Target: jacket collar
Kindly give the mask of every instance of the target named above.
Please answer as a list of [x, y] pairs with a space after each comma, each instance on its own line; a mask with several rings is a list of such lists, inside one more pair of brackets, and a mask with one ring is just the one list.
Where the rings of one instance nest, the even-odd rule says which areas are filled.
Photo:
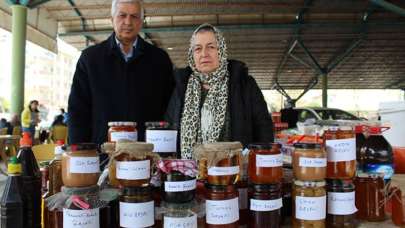
[[[121, 53], [120, 48], [117, 44], [115, 37], [115, 32], [113, 32], [108, 39], [108, 42], [110, 54], [113, 54], [123, 59], [124, 61], [124, 58]], [[134, 58], [135, 59], [144, 54], [145, 44], [145, 42], [138, 34], [137, 38], [137, 42], [132, 58], [127, 62], [131, 62]]]

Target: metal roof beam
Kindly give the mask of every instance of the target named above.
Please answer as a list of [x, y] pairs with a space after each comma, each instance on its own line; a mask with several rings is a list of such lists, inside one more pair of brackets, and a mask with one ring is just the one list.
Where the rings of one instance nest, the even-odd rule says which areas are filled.
[[43, 4], [52, 0], [33, 0], [29, 2], [27, 6], [28, 8], [32, 9], [38, 7]]
[[[75, 0], [67, 0], [72, 7], [76, 14], [80, 17], [81, 21], [82, 30], [85, 31], [87, 30], [87, 26], [86, 21], [79, 9], [77, 7], [74, 1]], [[89, 35], [83, 34], [86, 39], [86, 46], [89, 46], [89, 41], [93, 41], [93, 42], [97, 43], [96, 39]]]
[[373, 3], [385, 9], [400, 15], [401, 16], [405, 17], [405, 9], [402, 8], [384, 0], [369, 0]]

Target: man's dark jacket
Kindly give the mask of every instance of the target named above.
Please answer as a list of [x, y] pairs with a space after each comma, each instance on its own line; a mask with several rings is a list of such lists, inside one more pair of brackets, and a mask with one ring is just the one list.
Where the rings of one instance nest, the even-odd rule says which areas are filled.
[[72, 84], [68, 107], [69, 119], [69, 143], [91, 142], [101, 144], [107, 140], [108, 122], [113, 121], [134, 121], [138, 123], [138, 140], [144, 140], [144, 133], [145, 129], [144, 122], [149, 121], [162, 121], [174, 86], [173, 67], [169, 57], [166, 52], [146, 42], [138, 35], [138, 41], [132, 58], [126, 63], [117, 44], [114, 32], [108, 39], [83, 51], [78, 61]]
[[[230, 60], [228, 66], [229, 74], [230, 72], [228, 101], [230, 114], [230, 133], [232, 141], [239, 141], [245, 146], [251, 143], [258, 142], [272, 142], [274, 141], [272, 120], [262, 93], [253, 77], [249, 76], [247, 67], [241, 61]], [[169, 104], [168, 110], [166, 114], [166, 119], [177, 127], [180, 136], [180, 126], [182, 114], [184, 106], [185, 94], [189, 78], [192, 72], [190, 67], [177, 70], [175, 73], [176, 86]]]

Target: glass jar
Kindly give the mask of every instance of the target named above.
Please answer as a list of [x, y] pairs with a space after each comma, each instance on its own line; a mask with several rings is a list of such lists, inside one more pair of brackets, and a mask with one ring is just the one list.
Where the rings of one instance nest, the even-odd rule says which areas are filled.
[[164, 211], [163, 216], [163, 227], [166, 228], [175, 228], [179, 227], [184, 228], [196, 228], [197, 226], [197, 216], [196, 209], [197, 211], [197, 206], [195, 201], [191, 201], [191, 202], [181, 204], [167, 203], [166, 202], [162, 204], [163, 210]]
[[281, 184], [273, 184], [269, 185], [254, 185], [250, 188], [249, 192], [250, 204], [250, 217], [249, 228], [275, 228], [280, 227], [281, 223], [282, 194], [281, 191]]
[[210, 143], [201, 145], [196, 147], [195, 152], [196, 156], [196, 160], [198, 160], [199, 179], [207, 179], [208, 184], [215, 185], [229, 185], [234, 184], [238, 181], [240, 173], [241, 167], [241, 163], [240, 159], [242, 148], [241, 143], [237, 142], [219, 142], [215, 143]]
[[86, 143], [82, 144], [72, 145], [65, 148], [66, 152], [62, 156], [62, 180], [65, 187], [85, 187], [89, 186], [96, 185], [100, 174], [99, 157], [97, 153], [97, 148], [96, 144]]
[[248, 224], [249, 210], [248, 205], [248, 184], [247, 180], [242, 180], [237, 183], [238, 198], [239, 200], [239, 215], [240, 219], [239, 220], [239, 224], [240, 226], [244, 226]]
[[293, 153], [293, 160], [292, 158], [294, 176], [297, 180], [308, 181], [320, 181], [326, 179], [326, 169], [327, 163], [326, 154], [324, 150], [322, 149], [320, 144], [310, 143], [297, 143], [293, 145], [295, 149]]
[[326, 197], [325, 182], [323, 181], [313, 182], [295, 181], [294, 184], [292, 196], [293, 196], [293, 214], [292, 223], [293, 227], [304, 227], [323, 228], [325, 227], [326, 209]]
[[109, 185], [115, 188], [117, 188], [119, 187], [119, 183], [116, 177], [116, 163], [114, 157], [115, 152], [116, 154], [116, 143], [111, 142], [107, 142], [103, 144], [102, 144], [101, 148], [102, 152], [107, 153], [110, 160], [108, 166], [108, 171]]
[[356, 171], [356, 143], [355, 134], [351, 127], [338, 126], [340, 127], [329, 127], [329, 129], [325, 131], [323, 137], [327, 154], [327, 179], [350, 179], [354, 178]]
[[282, 179], [282, 198], [283, 202], [282, 213], [282, 219], [284, 220], [285, 217], [289, 217], [292, 216], [292, 194], [293, 178], [293, 174], [292, 167], [283, 167], [283, 173], [284, 175]]
[[166, 202], [173, 203], [184, 203], [189, 202], [193, 200], [195, 196], [196, 182], [196, 178], [185, 175], [178, 171], [172, 171], [167, 174], [162, 172], [162, 179], [164, 184], [162, 186], [162, 192], [164, 192], [163, 197]]
[[40, 162], [39, 164], [41, 175], [41, 193], [42, 195], [49, 191], [49, 182], [50, 178], [49, 171], [49, 161], [42, 161], [44, 162]]
[[238, 195], [234, 185], [230, 185], [226, 186], [218, 185], [206, 185], [206, 227], [215, 228], [239, 228], [239, 218]]
[[328, 196], [327, 211], [327, 227], [336, 228], [354, 228], [356, 224], [355, 223], [355, 214], [357, 210], [355, 204], [355, 194], [354, 185], [352, 180], [328, 180], [327, 185]]
[[154, 149], [153, 152], [158, 153], [160, 157], [173, 159], [177, 158], [177, 131], [170, 127], [170, 123], [161, 121], [163, 122], [145, 122], [146, 130], [146, 142], [154, 145]]
[[120, 197], [119, 209], [120, 215], [120, 227], [133, 227], [136, 223], [136, 226], [141, 227], [153, 227], [155, 222], [154, 205], [154, 201], [152, 200], [151, 189], [150, 187], [125, 187], [122, 192], [122, 194]]
[[282, 170], [283, 162], [281, 151], [280, 152], [281, 145], [276, 143], [267, 143], [265, 144], [253, 144], [249, 145], [249, 166], [248, 170], [250, 181], [255, 184], [269, 184], [282, 182], [281, 181], [283, 174]]
[[136, 125], [137, 127], [137, 122], [109, 122], [108, 125], [109, 126], [108, 133], [108, 141], [111, 142], [117, 142], [120, 140], [137, 141], [138, 139], [137, 130]]

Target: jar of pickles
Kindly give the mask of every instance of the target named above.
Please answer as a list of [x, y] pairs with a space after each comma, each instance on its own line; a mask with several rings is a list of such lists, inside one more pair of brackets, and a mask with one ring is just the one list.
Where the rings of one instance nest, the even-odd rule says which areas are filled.
[[239, 228], [239, 218], [238, 195], [235, 186], [231, 185], [226, 186], [218, 185], [206, 185], [206, 227], [213, 228]]
[[108, 124], [109, 128], [108, 133], [108, 141], [111, 142], [117, 142], [121, 140], [137, 141], [138, 139], [137, 129], [136, 126], [137, 126], [136, 122], [109, 122]]
[[239, 142], [218, 142], [216, 143], [211, 143], [200, 145], [195, 148], [195, 152], [196, 160], [198, 160], [199, 179], [207, 179], [208, 184], [215, 185], [229, 185], [234, 184], [238, 181], [240, 173], [241, 167], [241, 163], [240, 159], [242, 148], [242, 144]]
[[153, 152], [158, 153], [161, 157], [174, 159], [178, 157], [177, 154], [177, 131], [170, 127], [169, 122], [145, 122], [146, 130], [146, 142], [154, 145], [154, 149]]
[[292, 196], [293, 196], [293, 214], [292, 223], [293, 227], [308, 227], [321, 228], [325, 227], [326, 209], [326, 198], [325, 181], [312, 182], [296, 181], [295, 180], [294, 184]]
[[292, 160], [294, 177], [299, 180], [306, 181], [320, 181], [326, 179], [326, 171], [327, 161], [326, 154], [322, 148], [320, 144], [310, 143], [297, 143], [293, 145], [295, 149], [293, 153], [293, 158]]
[[327, 182], [328, 201], [327, 206], [327, 227], [336, 228], [344, 227], [345, 228], [351, 228], [355, 227], [355, 214], [357, 210], [355, 206], [355, 194], [354, 185], [352, 180], [342, 180], [332, 179]]
[[154, 201], [152, 200], [151, 189], [150, 187], [125, 187], [122, 192], [120, 199], [119, 205], [120, 219], [120, 227], [134, 227], [135, 224], [138, 227], [153, 227], [155, 223]]
[[269, 185], [254, 185], [250, 188], [249, 193], [250, 203], [250, 211], [249, 228], [276, 228], [280, 227], [281, 223], [281, 215], [282, 201], [281, 184], [273, 184]]
[[84, 187], [94, 185], [96, 185], [100, 174], [100, 170], [99, 157], [97, 153], [97, 148], [96, 144], [86, 143], [82, 144], [72, 145], [65, 148], [66, 152], [62, 156], [62, 179], [64, 186], [69, 187]]
[[166, 228], [176, 227], [187, 228], [196, 228], [197, 226], [197, 205], [195, 201], [191, 201], [187, 203], [177, 204], [164, 202], [162, 205], [163, 211], [163, 227]]
[[282, 182], [281, 181], [283, 174], [282, 168], [283, 164], [283, 160], [282, 155], [280, 149], [282, 145], [275, 143], [270, 143], [266, 144], [253, 144], [249, 145], [249, 166], [248, 170], [250, 181], [255, 184], [269, 184]]
[[327, 153], [327, 179], [350, 179], [354, 178], [356, 171], [356, 152], [355, 133], [351, 127], [340, 126], [336, 127], [329, 127], [324, 133], [323, 139]]

